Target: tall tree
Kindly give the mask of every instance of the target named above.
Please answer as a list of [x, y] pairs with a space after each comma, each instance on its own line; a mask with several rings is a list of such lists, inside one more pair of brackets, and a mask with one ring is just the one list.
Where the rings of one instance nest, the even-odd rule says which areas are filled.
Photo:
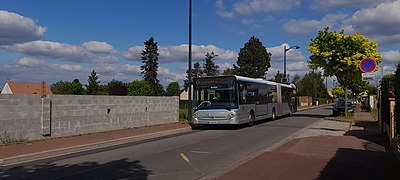
[[232, 68], [228, 68], [223, 71], [223, 75], [235, 75], [235, 70]]
[[141, 67], [142, 72], [141, 75], [143, 75], [144, 80], [147, 82], [151, 85], [155, 85], [160, 82], [157, 78], [158, 70], [158, 54], [159, 56], [157, 42], [154, 42], [154, 38], [150, 37], [147, 41], [144, 42], [145, 48], [141, 53], [141, 57], [143, 65]]
[[107, 88], [108, 86], [108, 94], [111, 95], [126, 96], [127, 94], [127, 84], [126, 84], [121, 81], [118, 81], [114, 79], [112, 81], [108, 83]]
[[265, 75], [268, 70], [271, 66], [270, 61], [270, 57], [272, 54], [268, 52], [267, 51], [266, 47], [264, 47], [260, 40], [254, 36], [252, 36], [247, 43], [245, 43], [243, 48], [241, 48], [238, 54], [238, 58], [236, 62], [237, 66], [235, 64], [234, 67], [235, 71], [237, 75], [245, 76], [255, 78], [264, 78]]
[[135, 80], [128, 84], [128, 96], [150, 96], [152, 94], [152, 90], [150, 85], [147, 81], [143, 80]]
[[214, 52], [209, 53], [207, 52], [205, 56], [206, 56], [204, 67], [204, 74], [207, 76], [214, 76], [219, 75], [219, 66], [214, 63], [213, 59], [219, 55], [215, 54], [214, 53]]
[[[330, 32], [328, 27], [321, 31], [318, 32], [318, 36], [314, 39], [312, 39], [307, 50], [313, 54], [310, 56], [309, 67], [315, 69], [320, 68], [324, 70], [324, 76], [336, 76], [338, 81], [346, 92], [350, 88], [358, 88], [358, 84], [366, 84], [361, 79], [361, 71], [359, 67], [361, 60], [367, 57], [372, 58], [379, 64], [382, 61], [377, 49], [378, 44], [358, 33], [350, 35], [345, 35], [343, 30], [339, 33], [335, 31]], [[345, 100], [347, 104], [347, 93], [345, 93]], [[347, 112], [347, 106], [345, 106], [346, 110]]]
[[282, 74], [284, 73], [280, 73], [279, 69], [277, 73], [272, 80], [271, 78], [270, 80], [276, 82], [281, 83], [284, 75]]
[[298, 93], [301, 95], [314, 97], [312, 98], [326, 98], [327, 96], [327, 92], [326, 88], [324, 84], [324, 80], [321, 73], [309, 72], [311, 73], [307, 73], [300, 82], [300, 84], [298, 88]]
[[79, 79], [74, 79], [72, 83], [71, 84], [72, 94], [76, 95], [80, 95], [84, 94], [84, 90], [85, 91], [82, 84], [80, 83]]
[[95, 71], [96, 70], [92, 70], [91, 74], [92, 75], [88, 76], [88, 85], [86, 85], [86, 94], [89, 95], [94, 95], [98, 94], [98, 93], [100, 86], [100, 81], [98, 81], [99, 77]]
[[165, 91], [163, 86], [159, 83], [152, 85], [151, 86], [152, 91], [151, 94], [153, 96], [163, 96], [165, 95]]
[[166, 95], [169, 96], [179, 96], [180, 94], [180, 90], [179, 83], [177, 82], [171, 82], [168, 86], [166, 91]]
[[334, 88], [333, 86], [332, 93], [332, 94], [336, 96], [337, 97], [343, 97], [345, 95], [345, 91], [344, 91], [343, 87], [339, 86], [335, 86]]
[[77, 95], [81, 95], [84, 93], [84, 89], [81, 83], [77, 79], [72, 82], [64, 81], [58, 81], [50, 86], [53, 93], [54, 94], [64, 94]]
[[196, 62], [194, 65], [193, 69], [192, 70], [192, 77], [202, 77], [204, 75], [204, 71], [201, 66], [199, 62]]

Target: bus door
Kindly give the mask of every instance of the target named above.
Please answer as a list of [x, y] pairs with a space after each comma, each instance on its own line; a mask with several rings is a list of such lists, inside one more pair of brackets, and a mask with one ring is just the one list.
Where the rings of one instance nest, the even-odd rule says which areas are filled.
[[269, 90], [267, 85], [258, 85], [257, 90], [258, 88], [258, 91], [256, 95], [256, 116], [262, 116], [267, 115], [269, 114], [268, 99], [268, 94], [270, 90]]
[[279, 117], [280, 116], [283, 114], [282, 109], [282, 90], [280, 84], [278, 84], [277, 87], [277, 106], [276, 113]]

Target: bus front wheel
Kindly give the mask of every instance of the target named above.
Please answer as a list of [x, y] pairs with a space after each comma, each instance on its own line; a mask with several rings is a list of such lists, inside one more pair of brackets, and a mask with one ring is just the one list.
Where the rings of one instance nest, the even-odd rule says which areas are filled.
[[248, 127], [249, 126], [250, 127], [254, 125], [255, 117], [254, 113], [252, 112], [250, 112], [249, 119]]
[[276, 119], [276, 113], [274, 108], [272, 111], [272, 121], [275, 121]]

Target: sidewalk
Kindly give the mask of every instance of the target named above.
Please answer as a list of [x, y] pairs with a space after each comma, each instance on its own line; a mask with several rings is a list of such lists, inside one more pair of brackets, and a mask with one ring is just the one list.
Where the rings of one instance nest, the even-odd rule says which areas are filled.
[[[306, 130], [290, 141], [274, 150], [267, 152], [243, 164], [218, 178], [222, 180], [227, 179], [297, 179], [303, 179], [307, 180], [312, 179], [389, 179], [397, 180], [400, 179], [400, 164], [390, 150], [386, 150], [387, 145], [384, 138], [381, 134], [377, 123], [368, 112], [358, 112], [353, 124], [348, 131], [341, 136], [340, 134], [330, 135], [323, 134], [318, 135], [310, 133], [314, 128]], [[324, 127], [328, 130], [336, 131], [338, 130], [330, 127]]]

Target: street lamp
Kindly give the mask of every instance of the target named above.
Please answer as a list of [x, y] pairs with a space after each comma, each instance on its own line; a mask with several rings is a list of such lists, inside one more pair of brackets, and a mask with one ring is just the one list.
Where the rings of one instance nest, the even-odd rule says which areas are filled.
[[188, 83], [189, 81], [188, 86], [188, 122], [191, 123], [192, 121], [192, 76], [191, 78], [192, 72], [192, 0], [189, 0], [189, 40], [188, 59]]
[[284, 73], [282, 81], [283, 83], [287, 83], [286, 68], [286, 52], [293, 48], [297, 49], [301, 48], [300, 47], [296, 45], [297, 46], [292, 46], [288, 48], [287, 49], [285, 45], [284, 48]]

